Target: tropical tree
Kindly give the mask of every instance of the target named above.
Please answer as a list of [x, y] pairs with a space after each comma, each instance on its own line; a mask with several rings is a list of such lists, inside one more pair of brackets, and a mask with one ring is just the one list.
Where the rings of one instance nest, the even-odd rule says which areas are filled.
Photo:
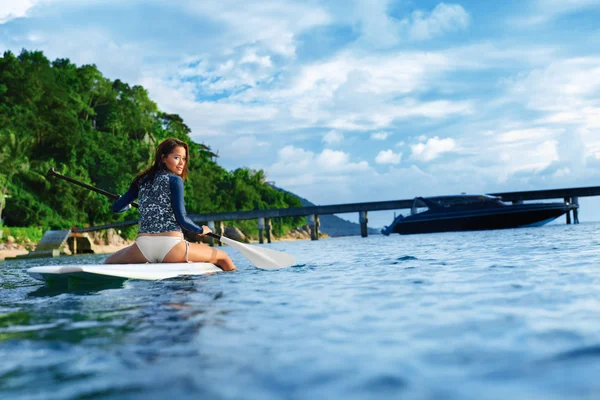
[[29, 158], [29, 154], [34, 142], [34, 138], [26, 135], [17, 135], [11, 128], [3, 128], [0, 133], [0, 218], [4, 209], [9, 186], [13, 178], [16, 174], [28, 171], [30, 166]]

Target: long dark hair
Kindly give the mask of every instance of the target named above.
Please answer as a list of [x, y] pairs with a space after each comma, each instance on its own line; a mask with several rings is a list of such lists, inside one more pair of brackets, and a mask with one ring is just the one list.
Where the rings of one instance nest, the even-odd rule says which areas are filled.
[[157, 148], [154, 159], [153, 164], [148, 168], [139, 173], [134, 180], [133, 184], [138, 186], [141, 182], [154, 179], [155, 175], [160, 171], [166, 170], [166, 167], [163, 162], [163, 156], [166, 157], [174, 151], [175, 147], [184, 147], [185, 149], [187, 161], [186, 162], [181, 176], [184, 181], [187, 179], [188, 173], [189, 151], [187, 144], [179, 139], [175, 138], [168, 138], [161, 142]]

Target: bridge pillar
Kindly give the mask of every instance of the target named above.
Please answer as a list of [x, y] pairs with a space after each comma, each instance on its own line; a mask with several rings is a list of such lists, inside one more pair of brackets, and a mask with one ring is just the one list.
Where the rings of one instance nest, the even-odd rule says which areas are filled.
[[[573, 209], [573, 220], [574, 224], [579, 224], [578, 213], [578, 208], [574, 208], [576, 209]], [[572, 199], [572, 203], [578, 206], [579, 204], [579, 202], [578, 197], [573, 197]]]
[[368, 235], [367, 222], [368, 224], [368, 216], [367, 211], [360, 211], [359, 214], [360, 229], [361, 233], [361, 237], [367, 237]]
[[270, 218], [265, 218], [265, 236], [267, 240], [268, 243], [271, 243], [271, 235], [272, 227]]
[[[225, 230], [223, 221], [218, 221], [216, 224], [216, 233], [221, 236], [224, 235]], [[223, 245], [221, 241], [217, 241], [218, 246], [220, 247]]]
[[[209, 221], [208, 220], [207, 225], [214, 233], [215, 229], [215, 222], [213, 221]], [[210, 246], [214, 246], [214, 239], [211, 237], [209, 237], [209, 244]]]
[[[571, 214], [572, 213], [568, 212], [566, 214], [566, 222], [567, 224], [571, 224]], [[565, 197], [564, 200], [565, 204], [570, 204], [571, 202], [571, 198], [567, 197]]]
[[320, 227], [319, 215], [315, 214], [316, 215], [310, 215], [307, 217], [307, 221], [311, 231], [311, 240], [318, 240], [319, 238], [319, 225]]
[[259, 217], [258, 220], [258, 225], [259, 239], [259, 243], [263, 245], [264, 241], [263, 233], [265, 229], [265, 220], [263, 217]]

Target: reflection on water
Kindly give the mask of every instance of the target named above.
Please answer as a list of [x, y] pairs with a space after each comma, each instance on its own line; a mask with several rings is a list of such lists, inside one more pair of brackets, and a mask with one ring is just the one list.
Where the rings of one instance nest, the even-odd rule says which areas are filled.
[[56, 285], [44, 285], [40, 286], [35, 290], [28, 293], [28, 296], [35, 297], [48, 297], [57, 296], [65, 293], [69, 293], [77, 295], [92, 295], [107, 289], [118, 289], [123, 287], [125, 281], [121, 280], [115, 280], [111, 281], [106, 281], [85, 285], [79, 285], [73, 288], [72, 286]]
[[136, 398], [297, 399], [327, 398], [486, 399], [524, 398], [529, 399], [600, 398], [600, 299], [597, 295], [600, 283], [600, 248], [594, 244], [600, 230], [598, 223], [502, 231], [338, 239], [277, 243], [271, 246], [295, 254], [302, 264], [285, 270], [265, 271], [255, 269], [234, 249], [225, 248], [240, 268], [237, 272], [155, 282], [129, 281], [77, 289], [45, 287], [29, 277], [24, 270], [34, 265], [101, 262], [103, 255], [0, 263], [0, 397], [13, 399]]

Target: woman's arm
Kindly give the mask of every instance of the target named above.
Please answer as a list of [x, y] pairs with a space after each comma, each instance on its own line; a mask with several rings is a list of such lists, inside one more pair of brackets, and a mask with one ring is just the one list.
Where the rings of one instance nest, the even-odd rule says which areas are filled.
[[181, 177], [174, 175], [169, 175], [169, 180], [171, 191], [171, 200], [177, 223], [184, 229], [201, 235], [204, 233], [204, 229], [193, 222], [187, 215], [184, 200], [184, 187], [183, 180]]
[[118, 213], [126, 211], [131, 208], [130, 203], [134, 201], [138, 196], [138, 189], [137, 185], [132, 183], [127, 192], [113, 203], [113, 212]]

